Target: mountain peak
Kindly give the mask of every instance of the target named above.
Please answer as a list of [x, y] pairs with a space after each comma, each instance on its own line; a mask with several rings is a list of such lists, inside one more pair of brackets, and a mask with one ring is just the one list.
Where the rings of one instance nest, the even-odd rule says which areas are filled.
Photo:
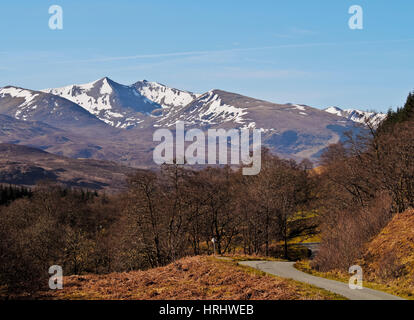
[[338, 107], [332, 106], [334, 107], [329, 107], [323, 110], [329, 113], [334, 114], [338, 116], [343, 117], [354, 122], [360, 123], [365, 125], [368, 123], [377, 128], [380, 122], [384, 120], [387, 114], [382, 113], [363, 111], [356, 109], [342, 109]]
[[172, 108], [181, 107], [187, 105], [196, 99], [199, 95], [191, 92], [174, 88], [169, 87], [163, 84], [156, 82], [152, 82], [147, 80], [143, 80], [137, 82], [132, 85], [139, 93], [147, 98], [152, 101], [160, 105], [164, 108]]
[[31, 90], [12, 86], [8, 86], [0, 89], [0, 113], [5, 114], [24, 121], [41, 121], [53, 126], [62, 127], [84, 127], [92, 125], [104, 125], [96, 117], [87, 112], [78, 105], [62, 97], [44, 92]]
[[333, 106], [323, 109], [323, 111], [333, 114], [340, 116], [344, 116], [341, 114], [343, 114], [343, 110], [341, 108], [334, 106]]
[[132, 86], [123, 85], [116, 82], [107, 77], [104, 77], [94, 82], [82, 85], [74, 85], [61, 88], [51, 89], [44, 90], [46, 92], [51, 93], [65, 98], [79, 105], [98, 118], [111, 126], [124, 129], [138, 126], [153, 110], [162, 108], [161, 106], [142, 95]]
[[105, 82], [107, 83], [112, 82], [116, 82], [114, 81], [108, 77], [106, 76], [104, 77], [99, 79], [94, 81], [94, 82], [91, 83]]
[[324, 111], [328, 111], [326, 112], [333, 111], [343, 111], [342, 109], [336, 106], [330, 106], [332, 107], [325, 108]]
[[[225, 93], [229, 93], [229, 92], [219, 89], [212, 89], [207, 92], [209, 93], [220, 94]], [[233, 94], [235, 94], [234, 92]]]

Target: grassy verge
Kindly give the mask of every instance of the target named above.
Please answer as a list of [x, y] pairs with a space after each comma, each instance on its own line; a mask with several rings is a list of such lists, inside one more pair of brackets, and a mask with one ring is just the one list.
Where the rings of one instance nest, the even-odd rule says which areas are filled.
[[[287, 261], [284, 258], [284, 246], [282, 242], [278, 242], [276, 243], [271, 243], [269, 247], [269, 256], [259, 255], [245, 255], [242, 250], [237, 251], [231, 255], [224, 255], [235, 259], [248, 260], [258, 260], [281, 261]], [[310, 250], [303, 246], [299, 243], [288, 243], [288, 256], [290, 261], [295, 261], [308, 258], [310, 255]]]
[[[321, 272], [313, 269], [310, 265], [309, 260], [303, 260], [295, 263], [294, 267], [303, 272], [316, 276], [346, 283], [350, 282], [349, 281], [350, 275], [344, 272], [340, 271]], [[405, 299], [414, 300], [414, 297], [411, 292], [408, 292], [400, 288], [395, 286], [366, 281], [363, 281], [363, 286], [372, 289], [381, 291], [404, 298]]]
[[247, 261], [288, 261], [283, 259], [271, 257], [261, 256], [241, 255], [224, 255], [216, 258], [227, 258], [232, 260], [236, 262]]

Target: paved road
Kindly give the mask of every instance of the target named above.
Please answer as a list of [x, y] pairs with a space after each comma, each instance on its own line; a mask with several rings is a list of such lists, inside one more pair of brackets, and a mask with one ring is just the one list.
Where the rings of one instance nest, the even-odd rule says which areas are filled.
[[241, 261], [241, 265], [249, 266], [268, 273], [285, 278], [292, 279], [319, 287], [340, 295], [351, 300], [405, 300], [403, 299], [384, 292], [367, 288], [351, 290], [348, 285], [349, 284], [341, 282], [318, 277], [305, 273], [294, 268], [294, 262], [257, 261]]
[[311, 251], [311, 255], [310, 258], [313, 259], [315, 257], [319, 250], [320, 244], [319, 242], [312, 242], [308, 243], [298, 243], [301, 245], [305, 247]]

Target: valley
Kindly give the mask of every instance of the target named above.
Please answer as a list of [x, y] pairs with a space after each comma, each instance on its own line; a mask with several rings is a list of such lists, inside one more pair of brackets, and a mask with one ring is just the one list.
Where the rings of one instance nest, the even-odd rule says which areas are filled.
[[39, 184], [45, 182], [56, 183], [67, 188], [76, 188], [88, 190], [94, 190], [112, 193], [126, 190], [127, 186], [127, 177], [137, 171], [113, 162], [89, 159], [73, 159], [53, 154], [37, 149], [24, 146], [8, 144], [0, 144], [0, 184], [5, 184], [20, 185], [28, 187], [34, 187]]

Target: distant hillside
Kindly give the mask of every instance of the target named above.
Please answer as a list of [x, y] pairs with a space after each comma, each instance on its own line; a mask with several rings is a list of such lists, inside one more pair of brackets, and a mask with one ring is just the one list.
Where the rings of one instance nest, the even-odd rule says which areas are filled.
[[273, 103], [221, 90], [212, 90], [200, 96], [189, 104], [181, 108], [173, 110], [156, 120], [154, 126], [172, 128], [177, 121], [185, 121], [188, 127], [200, 128], [204, 129], [221, 128], [229, 129], [234, 128], [255, 128], [261, 130], [263, 144], [276, 154], [282, 157], [300, 160], [306, 157], [316, 161], [327, 146], [343, 140], [345, 131], [359, 133], [365, 130], [362, 125], [347, 119], [306, 105], [286, 104]]
[[122, 166], [113, 162], [88, 159], [73, 159], [56, 155], [34, 148], [24, 146], [9, 144], [0, 144], [0, 183], [30, 186], [34, 186], [41, 181], [48, 180], [57, 182], [68, 187], [76, 187], [97, 190], [105, 190], [109, 192], [115, 192], [126, 188], [126, 176], [134, 172], [134, 169]]
[[0, 114], [0, 141], [4, 143], [9, 143], [18, 144], [21, 140], [27, 141], [31, 139], [35, 139], [41, 137], [48, 137], [48, 139], [52, 139], [56, 136], [62, 136], [65, 132], [65, 131], [51, 126], [43, 122], [37, 121], [26, 121], [17, 119], [8, 115]]

